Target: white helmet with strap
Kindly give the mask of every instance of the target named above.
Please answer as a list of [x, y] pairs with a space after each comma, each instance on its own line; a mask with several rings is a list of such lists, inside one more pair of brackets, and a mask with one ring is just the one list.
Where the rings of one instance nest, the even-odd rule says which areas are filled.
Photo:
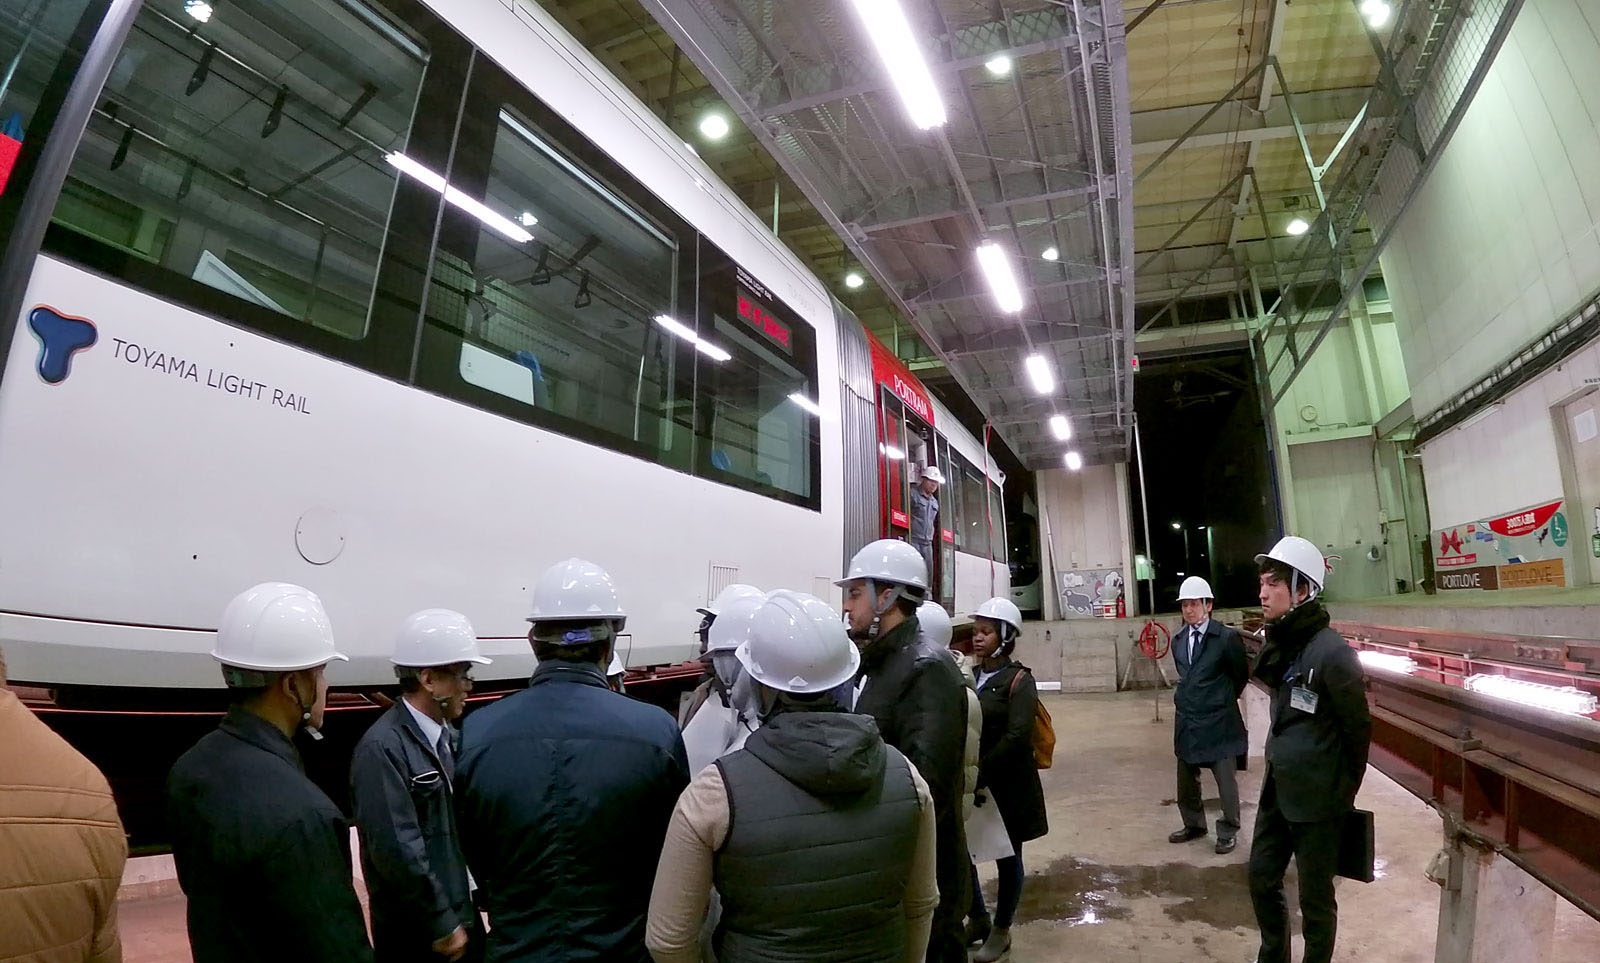
[[766, 603], [767, 595], [758, 592], [757, 594], [740, 596], [728, 602], [718, 615], [708, 631], [706, 652], [736, 651], [749, 637], [754, 617]]
[[922, 602], [917, 611], [918, 623], [928, 640], [939, 648], [944, 649], [949, 647], [953, 637], [953, 625], [950, 615], [943, 607], [933, 600]]
[[697, 609], [702, 615], [714, 617], [722, 615], [729, 605], [737, 599], [754, 597], [765, 598], [765, 594], [759, 589], [751, 585], [740, 583], [732, 583], [723, 588], [708, 605]]
[[540, 576], [533, 590], [531, 612], [526, 621], [536, 625], [567, 622], [604, 623], [608, 628], [548, 632], [538, 640], [565, 645], [612, 641], [625, 624], [626, 616], [613, 581], [608, 573], [596, 564], [577, 558], [570, 558], [553, 566]]
[[[844, 578], [834, 581], [836, 586], [846, 586], [853, 581], [864, 580], [871, 583], [874, 600], [874, 618], [867, 634], [869, 639], [877, 636], [882, 615], [903, 597], [920, 603], [927, 596], [928, 584], [927, 565], [920, 553], [907, 542], [896, 539], [880, 539], [867, 544], [854, 555]], [[891, 590], [886, 601], [879, 602], [877, 597], [885, 587]]]
[[[1022, 625], [1022, 617], [1019, 609], [1010, 599], [995, 597], [983, 602], [974, 613], [974, 617], [984, 618], [1010, 626], [1009, 638], [1015, 638], [1020, 632]], [[1002, 632], [1002, 638], [1007, 638], [1006, 634]]]
[[831, 608], [813, 596], [787, 590], [778, 590], [771, 593], [752, 619], [748, 637], [737, 650], [737, 657], [752, 679], [775, 690], [795, 694], [816, 694], [829, 691], [850, 681], [859, 669], [860, 654]]
[[1326, 561], [1321, 551], [1310, 541], [1302, 537], [1290, 535], [1280, 539], [1268, 553], [1255, 555], [1257, 564], [1270, 560], [1286, 565], [1292, 570], [1291, 585], [1291, 602], [1298, 593], [1298, 577], [1306, 578], [1310, 590], [1306, 602], [1320, 595], [1327, 570]]
[[397, 635], [391, 660], [396, 667], [431, 668], [463, 663], [490, 664], [492, 660], [481, 655], [475, 630], [468, 619], [459, 612], [435, 608], [416, 612], [406, 619]]
[[1178, 595], [1178, 601], [1191, 600], [1214, 600], [1214, 595], [1209, 584], [1205, 579], [1198, 576], [1188, 576], [1181, 584]]
[[348, 661], [347, 657], [336, 650], [331, 624], [320, 598], [310, 590], [290, 583], [270, 582], [256, 585], [232, 599], [223, 612], [211, 656], [226, 668], [270, 672], [290, 672], [318, 667], [333, 661]]

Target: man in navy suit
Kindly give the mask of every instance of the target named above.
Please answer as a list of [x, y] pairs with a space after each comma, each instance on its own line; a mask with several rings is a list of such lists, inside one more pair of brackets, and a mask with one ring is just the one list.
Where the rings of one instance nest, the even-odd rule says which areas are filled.
[[1172, 643], [1179, 679], [1175, 692], [1176, 713], [1174, 747], [1177, 760], [1177, 799], [1184, 826], [1168, 836], [1171, 843], [1182, 843], [1208, 835], [1199, 777], [1201, 768], [1211, 769], [1218, 787], [1223, 813], [1217, 825], [1216, 853], [1225, 854], [1234, 850], [1241, 819], [1234, 761], [1248, 752], [1247, 734], [1237, 701], [1248, 680], [1248, 657], [1237, 631], [1210, 618], [1214, 599], [1208, 582], [1192, 575], [1181, 584], [1179, 596], [1184, 626]]

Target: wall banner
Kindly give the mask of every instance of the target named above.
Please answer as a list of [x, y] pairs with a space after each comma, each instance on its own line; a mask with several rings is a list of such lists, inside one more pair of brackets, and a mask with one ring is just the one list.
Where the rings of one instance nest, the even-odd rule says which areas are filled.
[[1436, 586], [1442, 590], [1494, 590], [1565, 584], [1565, 559], [1569, 530], [1561, 499], [1524, 507], [1505, 515], [1433, 531], [1432, 542]]

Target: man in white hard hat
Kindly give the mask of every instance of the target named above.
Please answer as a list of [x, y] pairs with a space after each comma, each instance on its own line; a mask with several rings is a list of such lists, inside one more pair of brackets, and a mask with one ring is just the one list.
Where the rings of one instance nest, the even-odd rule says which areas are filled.
[[710, 665], [713, 694], [682, 730], [691, 775], [725, 754], [740, 747], [758, 722], [751, 700], [750, 681], [736, 654], [739, 647], [748, 637], [753, 618], [766, 602], [766, 595], [741, 596], [728, 602], [709, 629], [706, 652], [702, 658]]
[[610, 576], [594, 563], [574, 558], [551, 567], [535, 583], [529, 639], [539, 663], [526, 689], [475, 712], [466, 722], [455, 787], [463, 847], [490, 922], [484, 956], [489, 962], [564, 959], [645, 962], [644, 921], [658, 854], [676, 798], [689, 781], [684, 749], [675, 720], [664, 711], [610, 690], [604, 671], [627, 617]]
[[[719, 690], [719, 682], [712, 660], [708, 658], [711, 629], [721, 614], [740, 600], [753, 598], [765, 600], [764, 593], [753, 586], [741, 583], [733, 583], [723, 588], [708, 605], [697, 609], [702, 617], [696, 632], [699, 643], [699, 653], [705, 672], [704, 678], [680, 707], [679, 720], [680, 728], [686, 728], [694, 717], [713, 694], [725, 694], [725, 690]], [[724, 665], [730, 663], [737, 664], [730, 651]]]
[[870, 543], [855, 555], [844, 578], [835, 583], [844, 588], [844, 612], [850, 634], [861, 648], [861, 686], [854, 711], [873, 716], [886, 742], [906, 755], [927, 782], [934, 801], [938, 828], [938, 875], [940, 898], [930, 937], [927, 958], [932, 963], [966, 960], [963, 922], [971, 884], [961, 810], [967, 711], [966, 687], [953, 659], [921, 638], [916, 611], [928, 592], [928, 570], [921, 555], [904, 541], [885, 539]]
[[1248, 753], [1248, 740], [1238, 701], [1248, 680], [1248, 656], [1236, 630], [1211, 618], [1214, 600], [1210, 584], [1199, 576], [1188, 576], [1178, 590], [1183, 624], [1171, 647], [1179, 678], [1175, 693], [1174, 749], [1176, 758], [1177, 802], [1184, 826], [1168, 836], [1169, 842], [1182, 843], [1208, 835], [1199, 777], [1201, 768], [1210, 769], [1218, 786], [1222, 810], [1214, 849], [1219, 855], [1233, 852], [1240, 823], [1236, 759]]
[[921, 470], [917, 484], [911, 489], [909, 504], [910, 511], [909, 540], [923, 558], [930, 574], [934, 571], [934, 546], [938, 537], [939, 489], [946, 481], [937, 465], [928, 465]]
[[177, 875], [187, 899], [188, 930], [195, 963], [277, 961], [288, 951], [299, 959], [341, 963], [373, 959], [362, 913], [353, 885], [347, 822], [335, 804], [305, 776], [293, 738], [302, 727], [317, 738], [327, 698], [326, 664], [347, 659], [335, 649], [332, 628], [319, 597], [305, 588], [285, 583], [262, 583], [235, 597], [224, 610], [212, 653], [234, 700], [222, 723], [176, 760], [167, 781], [168, 816]]
[[477, 633], [464, 615], [450, 610], [426, 609], [407, 617], [396, 638], [392, 658], [402, 697], [369, 728], [354, 750], [351, 769], [351, 791], [372, 920], [375, 955], [379, 963], [473, 959], [481, 952], [481, 933], [460, 846], [453, 800], [453, 782], [459, 737], [450, 724], [461, 717], [472, 688], [471, 666], [491, 664], [479, 651]]
[[913, 963], [922, 959], [936, 902], [934, 806], [926, 783], [901, 753], [886, 745], [871, 718], [847, 711], [860, 656], [827, 604], [813, 597], [780, 589], [763, 602], [737, 655], [753, 682], [762, 724], [741, 748], [701, 770], [676, 804], [652, 893], [647, 940], [656, 963], [694, 963], [700, 959], [701, 925], [713, 885], [722, 898], [722, 916], [713, 938], [716, 959], [723, 963], [787, 960]]
[[1271, 689], [1271, 723], [1266, 745], [1266, 766], [1249, 862], [1249, 886], [1261, 936], [1258, 963], [1289, 963], [1290, 943], [1283, 877], [1291, 857], [1296, 863], [1306, 963], [1329, 963], [1336, 936], [1335, 874], [1343, 822], [1353, 805], [1366, 768], [1371, 728], [1362, 668], [1355, 652], [1331, 626], [1328, 612], [1319, 599], [1327, 569], [1322, 553], [1304, 538], [1289, 535], [1256, 559], [1260, 570], [1260, 594], [1266, 639], [1252, 672]]

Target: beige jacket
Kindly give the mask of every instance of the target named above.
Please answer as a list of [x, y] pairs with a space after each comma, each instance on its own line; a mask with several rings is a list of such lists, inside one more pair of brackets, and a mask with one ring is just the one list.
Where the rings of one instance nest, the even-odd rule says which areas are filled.
[[122, 957], [116, 922], [115, 899], [127, 854], [126, 838], [107, 781], [97, 768], [36, 717], [13, 693], [0, 685], [0, 959], [30, 963], [117, 963]]
[[[646, 944], [656, 963], [699, 963], [702, 957], [701, 932], [713, 885], [713, 857], [726, 841], [729, 830], [729, 807], [725, 783], [717, 766], [710, 765], [701, 770], [679, 798], [670, 822], [653, 889], [647, 920]], [[910, 936], [904, 958], [907, 963], [921, 963], [925, 956], [933, 912], [938, 903], [935, 852], [935, 816], [930, 792], [920, 773], [911, 765], [913, 780], [921, 807], [917, 841], [904, 901]]]

